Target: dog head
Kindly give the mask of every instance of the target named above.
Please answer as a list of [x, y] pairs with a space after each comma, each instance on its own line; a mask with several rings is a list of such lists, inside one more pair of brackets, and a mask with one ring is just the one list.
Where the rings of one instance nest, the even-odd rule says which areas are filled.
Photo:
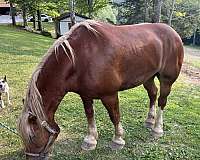
[[7, 83], [6, 76], [2, 79], [0, 79], [0, 93], [1, 93], [5, 92], [7, 85]]

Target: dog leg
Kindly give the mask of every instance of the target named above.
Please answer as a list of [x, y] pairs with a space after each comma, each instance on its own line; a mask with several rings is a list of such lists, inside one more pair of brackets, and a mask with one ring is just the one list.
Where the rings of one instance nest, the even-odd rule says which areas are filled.
[[5, 108], [4, 103], [2, 99], [2, 94], [0, 92], [0, 108]]
[[10, 92], [6, 92], [8, 105], [12, 105], [10, 100], [9, 93]]

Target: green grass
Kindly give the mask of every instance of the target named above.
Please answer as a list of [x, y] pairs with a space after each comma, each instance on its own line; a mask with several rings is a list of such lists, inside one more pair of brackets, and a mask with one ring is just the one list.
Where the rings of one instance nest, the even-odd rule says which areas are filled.
[[[110, 121], [107, 113], [103, 105], [97, 100], [95, 103], [96, 117], [99, 136], [98, 144], [96, 150], [88, 152], [81, 151], [80, 146], [85, 135], [87, 126], [86, 119], [84, 113], [83, 106], [78, 95], [71, 93], [66, 95], [59, 107], [56, 113], [56, 120], [62, 130], [55, 144], [51, 159], [58, 160], [70, 159], [91, 160], [112, 160], [147, 159], [151, 160], [154, 159], [158, 160], [185, 159], [191, 160], [200, 158], [200, 86], [185, 83], [185, 77], [181, 76], [175, 84], [169, 97], [169, 100], [164, 113], [164, 125], [165, 135], [158, 140], [154, 141], [149, 136], [150, 133], [143, 125], [148, 109], [147, 105], [148, 101], [147, 94], [144, 89], [140, 87], [126, 91], [120, 92], [120, 107], [122, 115], [122, 123], [125, 130], [125, 136], [126, 146], [120, 151], [111, 151], [108, 146], [113, 134], [113, 127]], [[22, 104], [21, 100], [25, 94], [28, 82], [32, 72], [49, 46], [53, 43], [52, 39], [5, 26], [0, 26], [0, 76], [7, 75], [11, 91], [12, 108], [7, 107], [0, 112], [0, 122], [6, 124], [12, 128], [16, 128], [16, 123], [22, 108]], [[24, 159], [21, 141], [19, 137], [3, 128], [0, 128], [0, 159], [11, 160], [19, 160]]]
[[42, 23], [44, 28], [44, 29], [48, 31], [49, 32], [55, 32], [55, 27], [54, 29], [55, 25], [54, 22], [44, 22]]

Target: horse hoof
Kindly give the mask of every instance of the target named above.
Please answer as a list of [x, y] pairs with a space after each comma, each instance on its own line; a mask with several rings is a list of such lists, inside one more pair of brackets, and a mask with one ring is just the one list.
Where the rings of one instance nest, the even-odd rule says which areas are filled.
[[110, 145], [110, 148], [113, 150], [121, 150], [124, 146], [124, 144], [119, 144], [115, 142], [112, 141]]
[[83, 144], [81, 146], [82, 150], [87, 151], [94, 150], [96, 148], [96, 144], [86, 143], [88, 142], [83, 142]]
[[157, 139], [163, 136], [163, 134], [164, 134], [162, 130], [158, 129], [154, 129], [156, 128], [152, 129], [151, 135], [156, 139]]
[[110, 143], [110, 148], [113, 150], [120, 150], [124, 147], [125, 143], [125, 141], [121, 138], [118, 140], [112, 140], [111, 145]]
[[144, 126], [149, 129], [153, 129], [154, 127], [154, 123], [150, 122], [146, 122], [145, 121]]

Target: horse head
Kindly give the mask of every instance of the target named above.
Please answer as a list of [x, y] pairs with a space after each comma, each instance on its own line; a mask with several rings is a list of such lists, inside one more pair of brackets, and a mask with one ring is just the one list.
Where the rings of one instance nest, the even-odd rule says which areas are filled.
[[26, 99], [24, 101], [24, 109], [19, 120], [19, 132], [21, 135], [22, 139], [24, 143], [26, 158], [29, 159], [35, 159], [33, 160], [42, 159], [47, 159], [48, 157], [48, 153], [51, 151], [51, 147], [53, 143], [57, 137], [60, 131], [58, 125], [53, 121], [49, 119], [49, 115], [45, 112], [41, 95], [34, 83], [31, 81], [29, 89], [27, 93]]

